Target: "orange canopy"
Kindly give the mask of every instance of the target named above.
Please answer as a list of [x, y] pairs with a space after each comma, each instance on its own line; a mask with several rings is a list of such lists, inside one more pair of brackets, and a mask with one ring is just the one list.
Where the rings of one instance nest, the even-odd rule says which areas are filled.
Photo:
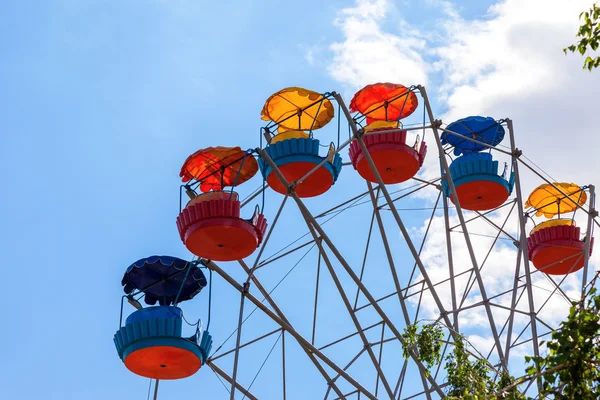
[[262, 110], [261, 115], [262, 119], [268, 121], [273, 121], [279, 125], [280, 131], [289, 130], [306, 130], [322, 128], [334, 117], [334, 108], [330, 101], [317, 92], [297, 87], [289, 87], [274, 94], [268, 98]]
[[377, 84], [367, 85], [356, 93], [350, 103], [350, 111], [355, 112], [359, 112], [368, 117], [369, 120], [390, 121], [398, 120], [407, 117], [415, 111], [418, 105], [418, 100], [416, 95], [403, 85], [390, 83], [375, 83]]
[[193, 179], [200, 181], [200, 189], [203, 193], [212, 190], [221, 190], [226, 186], [238, 185], [252, 178], [258, 172], [258, 164], [254, 157], [248, 154], [239, 147], [210, 147], [199, 150], [187, 158], [182, 167], [180, 174], [183, 182], [187, 182]]
[[[528, 208], [533, 207], [536, 211], [536, 216], [543, 216], [550, 218], [558, 214], [570, 213], [576, 210], [577, 204], [582, 205], [587, 201], [587, 195], [584, 190], [574, 183], [558, 183], [556, 182], [551, 185], [546, 183], [539, 186], [530, 194], [524, 206]], [[565, 194], [569, 196], [565, 197], [557, 188], [558, 188]]]

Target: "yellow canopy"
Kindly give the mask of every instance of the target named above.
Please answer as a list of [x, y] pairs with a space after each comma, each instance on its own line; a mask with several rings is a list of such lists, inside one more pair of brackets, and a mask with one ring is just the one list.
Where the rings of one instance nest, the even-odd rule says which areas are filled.
[[365, 126], [364, 131], [367, 132], [384, 129], [397, 129], [399, 125], [399, 121], [375, 121]]
[[[558, 214], [570, 213], [576, 210], [578, 204], [581, 206], [585, 204], [587, 200], [587, 195], [584, 190], [574, 183], [558, 183], [554, 182], [553, 186], [549, 184], [542, 184], [531, 193], [525, 204], [525, 207], [536, 209], [536, 216], [543, 216], [550, 218]], [[569, 197], [566, 197], [558, 191], [557, 187]]]
[[550, 220], [544, 221], [537, 225], [531, 230], [530, 235], [542, 229], [555, 226], [568, 226], [575, 225], [574, 221], [570, 219], [552, 219], [554, 220]]
[[309, 134], [305, 132], [296, 130], [289, 130], [282, 133], [280, 133], [274, 136], [270, 143], [271, 144], [272, 144], [285, 140], [296, 138], [309, 138]]
[[268, 121], [272, 121], [278, 124], [284, 129], [303, 130], [318, 129], [326, 125], [334, 116], [334, 109], [332, 103], [322, 95], [317, 92], [297, 87], [289, 87], [278, 92], [269, 97], [266, 102], [261, 113], [261, 119]]

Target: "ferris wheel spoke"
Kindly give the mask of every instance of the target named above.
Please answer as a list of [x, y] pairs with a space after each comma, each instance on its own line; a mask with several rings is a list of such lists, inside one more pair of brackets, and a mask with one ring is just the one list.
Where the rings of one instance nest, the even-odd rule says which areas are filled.
[[[314, 239], [322, 238], [351, 278], [372, 305], [375, 310], [384, 320], [397, 338], [404, 344], [404, 340], [400, 332], [377, 303], [374, 298], [357, 276], [344, 258], [333, 244], [318, 222], [314, 218], [301, 200], [292, 189], [290, 193], [296, 202], [310, 229]], [[284, 185], [285, 186], [293, 189], [277, 166], [266, 152], [261, 149], [256, 149]], [[420, 369], [424, 372], [425, 368], [411, 348], [411, 356]], [[427, 379], [440, 395], [444, 395], [436, 382], [428, 375]], [[384, 186], [381, 188], [389, 203], [392, 203], [388, 193]], [[340, 95], [335, 94], [337, 99]], [[405, 232], [407, 237], [409, 232]], [[317, 232], [312, 230], [314, 228]]]
[[[534, 356], [539, 357], [539, 348], [536, 319], [535, 318], [535, 309], [531, 277], [531, 270], [529, 262], [529, 256], [527, 244], [527, 237], [525, 229], [525, 222], [523, 218], [519, 218], [520, 224], [520, 244], [522, 251], [524, 271], [526, 276], [526, 284], [529, 310], [530, 314], [530, 320], [533, 343]], [[511, 158], [513, 166], [516, 195], [518, 206], [518, 214], [520, 217], [524, 215], [523, 203], [523, 199], [521, 191], [519, 169], [519, 152], [515, 144], [514, 134], [512, 120], [507, 119], [507, 125], [509, 133], [511, 153]], [[537, 379], [538, 392], [542, 393], [542, 384], [541, 377]], [[536, 368], [537, 371], [537, 363]]]
[[407, 307], [406, 306], [405, 301], [402, 295], [402, 291], [396, 270], [396, 267], [392, 255], [391, 250], [384, 227], [380, 211], [377, 202], [375, 193], [373, 191], [373, 187], [370, 182], [367, 182], [372, 203], [373, 204], [374, 214], [377, 220], [377, 223], [384, 247], [385, 252], [395, 288], [406, 324], [410, 324], [410, 320]]
[[[439, 153], [443, 170], [447, 179], [447, 182], [451, 192], [455, 199], [458, 198], [453, 180], [451, 175], [438, 132], [436, 120], [434, 119], [432, 110], [424, 87], [418, 86], [424, 101], [426, 110], [428, 114]], [[473, 248], [459, 201], [455, 205], [456, 210], [463, 232], [467, 248], [474, 270], [480, 293], [484, 301], [487, 301], [487, 293], [477, 263]], [[486, 302], [485, 308], [491, 330], [498, 352], [500, 360], [505, 370], [508, 370], [504, 357], [502, 348], [493, 315], [490, 306]]]
[[[513, 211], [516, 204], [515, 202], [508, 202], [507, 204], [513, 204], [509, 211], [501, 226], [494, 225], [499, 230], [494, 237], [493, 235], [493, 240], [487, 253], [478, 269], [481, 273], [489, 258], [495, 248], [497, 242], [500, 238], [501, 233], [503, 232], [504, 228], [512, 214]], [[467, 281], [467, 285], [458, 308], [462, 307], [473, 287], [476, 281], [477, 280], [472, 280], [475, 274], [474, 269], [475, 267], [469, 271], [471, 272]]]
[[[343, 100], [339, 94], [334, 93], [334, 96], [340, 105], [346, 117], [356, 139], [369, 166], [371, 171], [379, 184], [382, 192], [409, 248], [413, 256], [419, 267], [421, 273], [426, 281], [432, 295], [440, 312], [445, 320], [447, 326], [451, 326], [451, 322], [448, 317], [444, 307], [438, 295], [435, 291], [433, 284], [427, 272], [405, 227], [394, 204], [368, 151], [359, 133], [355, 122], [352, 118]], [[379, 307], [376, 302], [374, 304], [375, 309]], [[431, 382], [433, 379], [427, 379]], [[435, 386], [439, 387], [436, 382]]]
[[393, 396], [393, 392], [381, 368], [364, 332], [361, 325], [341, 284], [330, 261], [328, 256], [324, 250], [321, 240], [318, 240], [318, 237], [313, 227], [309, 225], [309, 229], [315, 240], [322, 258], [326, 266], [342, 300], [355, 326], [373, 364], [377, 372], [378, 379], [381, 379], [382, 382], [391, 399]]
[[[430, 394], [434, 391], [433, 389], [429, 389], [429, 390], [422, 391], [415, 394], [411, 395], [408, 397], [403, 398], [403, 400], [410, 400], [418, 398], [424, 394], [427, 395], [427, 394], [432, 395]], [[444, 383], [440, 385], [440, 388], [444, 388], [448, 386], [448, 383]]]
[[[282, 329], [283, 328], [278, 328], [276, 329], [271, 331], [267, 333], [240, 345], [239, 348], [240, 350], [261, 340], [273, 335], [273, 334], [277, 333], [281, 333]], [[210, 357], [210, 360], [214, 362], [215, 361], [235, 352], [235, 348], [234, 348], [220, 354]]]
[[[365, 248], [364, 255], [361, 267], [359, 278], [362, 283], [366, 264], [369, 250], [371, 242], [372, 235], [375, 218], [376, 210], [374, 210], [372, 214], [368, 233], [367, 238], [367, 242]], [[360, 292], [359, 288], [357, 286], [355, 298], [353, 309], [355, 312], [356, 310]]]
[[[501, 205], [497, 207], [490, 210], [488, 210], [482, 213], [478, 211], [478, 215], [476, 215], [464, 221], [467, 224], [481, 218], [482, 216], [490, 214], [498, 211], [510, 205], [511, 205], [517, 201], [515, 198], [514, 200], [508, 201]], [[455, 225], [450, 228], [450, 232], [457, 228], [461, 226], [460, 222], [459, 224]]]
[[[437, 198], [430, 217], [422, 240], [417, 254], [420, 259], [421, 254], [423, 250], [433, 221], [434, 216], [437, 210], [438, 204], [441, 193], [440, 191]], [[413, 278], [415, 275], [417, 267], [417, 262], [416, 259], [412, 269], [411, 274], [408, 280], [407, 285], [404, 291], [404, 297], [406, 297], [408, 290], [411, 285]]]
[[[331, 360], [320, 351], [312, 345], [285, 320], [279, 316], [250, 293], [248, 292], [244, 296], [249, 300], [275, 322], [295, 338], [298, 343], [306, 352], [311, 353], [319, 358], [328, 366], [340, 374], [343, 378], [362, 392], [368, 399], [377, 400], [370, 392], [354, 379], [340, 368]], [[244, 291], [243, 286], [236, 281], [216, 264], [212, 261], [206, 260], [205, 265], [223, 278], [234, 288], [241, 293]], [[326, 375], [322, 367], [315, 361], [318, 369]], [[338, 388], [336, 391], [340, 396], [343, 393]], [[326, 381], [332, 382], [327, 376]]]
[[505, 356], [508, 364], [510, 357], [510, 346], [514, 323], [514, 313], [519, 302], [522, 296], [525, 292], [526, 288], [524, 287], [519, 295], [517, 296], [519, 285], [521, 282], [519, 278], [520, 276], [520, 271], [522, 256], [522, 249], [520, 245], [517, 251], [516, 267], [513, 282], [513, 286], [511, 298], [511, 310], [508, 317], [508, 323], [506, 343], [506, 352]]
[[552, 331], [555, 329], [552, 327], [542, 319], [537, 316], [536, 315], [536, 320], [546, 327], [548, 329], [551, 331]]
[[[503, 229], [505, 228], [499, 226], [492, 221], [484, 215], [480, 213], [477, 211], [474, 212], [477, 214], [483, 219], [495, 228], [497, 229], [507, 237], [513, 241], [513, 243], [518, 243], [519, 241], [507, 232]], [[508, 204], [512, 203], [514, 208], [514, 201], [512, 201]], [[508, 221], [508, 217], [507, 217], [505, 221]], [[511, 210], [512, 212], [512, 207]]]
[[402, 394], [403, 387], [407, 369], [408, 365], [408, 361], [409, 360], [405, 359], [399, 376], [397, 382], [394, 392], [394, 399], [400, 398]]
[[589, 261], [591, 250], [591, 246], [593, 226], [592, 223], [595, 217], [598, 213], [595, 209], [595, 189], [594, 185], [589, 185], [589, 209], [586, 234], [588, 238], [585, 245], [584, 252], [584, 262], [582, 284], [582, 288], [581, 292], [583, 297], [587, 285], [588, 277]]
[[252, 393], [230, 377], [227, 373], [220, 368], [211, 360], [207, 360], [206, 363], [211, 369], [213, 371], [219, 376], [229, 383], [235, 386], [237, 390], [244, 394], [249, 400], [258, 400], [258, 398], [252, 394]]
[[[351, 367], [360, 357], [366, 350], [367, 349], [363, 347], [346, 365], [343, 369], [343, 371], [347, 371], [347, 369]], [[331, 389], [331, 385], [329, 385], [324, 397], [325, 400], [328, 398]], [[341, 375], [338, 373], [333, 379], [332, 381], [335, 382]]]
[[[336, 257], [379, 315], [380, 315], [401, 342], [405, 343], [399, 331], [384, 312], [361, 281], [356, 275], [343, 257], [331, 242], [326, 234], [310, 214], [300, 199], [295, 196], [294, 197], [300, 207], [302, 212], [314, 238], [316, 238], [317, 233], [314, 229], [319, 230], [321, 238], [325, 241]], [[426, 369], [420, 361], [412, 349], [409, 352], [422, 373], [425, 374]], [[335, 274], [323, 249], [319, 240], [320, 250], [323, 254], [323, 258], [333, 276]], [[433, 387], [439, 387], [432, 378], [428, 376], [428, 379]], [[349, 310], [352, 315], [353, 313], [351, 307]], [[440, 389], [439, 393], [442, 394]]]
[[[341, 390], [337, 387], [323, 367], [318, 361], [310, 348], [306, 346], [300, 341], [297, 342], [305, 352], [308, 357], [313, 363], [323, 377], [338, 395], [342, 395]], [[251, 278], [256, 287], [267, 302], [273, 309], [276, 315], [281, 318], [282, 321], [289, 325], [292, 330], [291, 325], [281, 310], [271, 297], [269, 293], [265, 289], [256, 276], [253, 275]], [[238, 260], [239, 263], [245, 271], [246, 273], [250, 273], [250, 269], [243, 260]], [[282, 324], [282, 329], [286, 329]], [[293, 335], [294, 336], [298, 341], [298, 338]]]
[[[452, 249], [451, 233], [450, 229], [448, 200], [446, 196], [443, 196], [444, 222], [447, 254], [450, 279], [451, 296], [452, 306], [452, 310], [457, 310], [457, 298], [455, 276], [454, 263]], [[453, 328], [459, 333], [459, 322], [458, 313], [453, 313]], [[442, 191], [440, 189], [440, 196], [442, 195]]]

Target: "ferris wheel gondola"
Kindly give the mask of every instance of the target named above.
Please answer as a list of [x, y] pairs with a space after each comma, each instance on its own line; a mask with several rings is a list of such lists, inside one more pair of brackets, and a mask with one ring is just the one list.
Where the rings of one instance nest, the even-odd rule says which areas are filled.
[[122, 282], [124, 292], [128, 299], [133, 300], [134, 295], [144, 295], [146, 303], [153, 306], [142, 308], [134, 299], [134, 304], [138, 304], [138, 310], [127, 317], [125, 324], [114, 334], [114, 342], [119, 356], [127, 368], [135, 374], [149, 378], [163, 380], [182, 379], [195, 374], [206, 361], [213, 341], [207, 330], [203, 331], [199, 320], [196, 326], [195, 333], [190, 337], [183, 336], [183, 312], [177, 305], [182, 302], [192, 300], [207, 284], [205, 276], [196, 264], [175, 257], [163, 256], [153, 256], [138, 260], [126, 269]]

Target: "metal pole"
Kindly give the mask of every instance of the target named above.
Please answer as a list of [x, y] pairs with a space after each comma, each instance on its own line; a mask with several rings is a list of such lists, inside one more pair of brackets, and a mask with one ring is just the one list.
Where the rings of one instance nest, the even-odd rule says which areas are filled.
[[[380, 233], [384, 246], [384, 248], [394, 283], [401, 307], [405, 322], [407, 326], [411, 324], [410, 318], [408, 312], [405, 302], [405, 300], [402, 295], [402, 291], [395, 265], [383, 223], [379, 208], [378, 209], [377, 199], [373, 191], [372, 183], [367, 181], [369, 192], [374, 209], [374, 211]], [[430, 393], [426, 391], [429, 389], [423, 370], [419, 369], [419, 371], [424, 389], [427, 393], [427, 399], [431, 399]]]
[[155, 387], [153, 399], [156, 400], [157, 400], [158, 392], [159, 380], [157, 379], [156, 378]]
[[[525, 228], [525, 224], [523, 204], [518, 163], [518, 158], [521, 152], [516, 148], [512, 120], [508, 119], [506, 120], [509, 133], [515, 182], [519, 220], [520, 232], [520, 245], [523, 256], [523, 264], [525, 272], [526, 284], [531, 324], [531, 331], [532, 333], [534, 354], [537, 358], [539, 355], [539, 348], [535, 310], [530, 270], [529, 257], [527, 243], [527, 236]], [[542, 393], [542, 383], [541, 378], [537, 378], [538, 391]]]
[[[289, 321], [256, 277], [252, 275], [252, 281], [261, 294], [267, 302], [273, 309], [277, 316], [283, 320], [292, 330], [293, 328]], [[324, 369], [320, 364], [311, 350], [299, 342], [298, 343], [328, 383], [334, 390], [338, 396], [343, 396], [341, 391], [335, 384]], [[243, 260], [238, 260], [243, 269], [249, 274], [250, 269]], [[312, 342], [311, 345], [315, 345]]]
[[[244, 296], [276, 323], [278, 324], [299, 342], [300, 345], [318, 357], [331, 368], [338, 373], [352, 385], [362, 392], [366, 396], [372, 400], [377, 400], [376, 397], [354, 379], [341, 369], [318, 349], [312, 345], [300, 334], [281, 318], [272, 311], [259, 300], [250, 293], [248, 293]], [[215, 272], [225, 279], [230, 285], [241, 293], [244, 287], [236, 281], [211, 260], [203, 260], [204, 265]]]
[[319, 252], [317, 265], [317, 269], [315, 289], [314, 307], [313, 320], [311, 342], [314, 346], [315, 341], [316, 327], [317, 312], [319, 288], [320, 275], [321, 257], [321, 253]]
[[393, 392], [382, 370], [381, 369], [376, 357], [359, 321], [352, 309], [352, 307], [334, 269], [328, 256], [324, 250], [322, 244], [312, 226], [308, 225], [310, 231], [313, 236], [321, 254], [323, 260], [329, 271], [333, 281], [344, 304], [355, 326], [371, 360], [377, 372], [378, 377], [381, 378], [382, 382], [387, 393], [390, 398], [393, 398]]
[[[248, 293], [250, 286], [250, 282], [259, 263], [260, 259], [274, 229], [288, 198], [288, 195], [286, 194], [269, 229], [264, 239], [252, 269], [248, 272], [248, 276], [244, 284], [241, 296], [240, 308], [237, 332], [236, 344], [234, 356], [234, 363], [233, 367], [232, 380], [236, 382], [239, 357], [240, 344], [243, 319], [244, 301], [245, 294]], [[230, 394], [230, 400], [235, 400], [235, 385], [232, 383]]]
[[509, 361], [510, 353], [510, 345], [512, 336], [514, 321], [514, 313], [516, 309], [517, 303], [517, 294], [519, 286], [520, 264], [521, 264], [522, 250], [520, 245], [517, 254], [516, 266], [514, 278], [513, 283], [513, 289], [511, 299], [511, 311], [508, 318], [509, 324], [508, 322], [506, 345], [506, 351], [505, 356]]
[[[388, 325], [391, 330], [401, 343], [406, 344], [400, 332], [391, 321], [358, 277], [344, 258], [331, 241], [318, 222], [314, 218], [296, 193], [292, 191], [291, 195], [294, 199], [308, 224], [313, 226], [317, 231], [343, 267], [354, 282], [361, 290], [367, 299], [373, 306], [375, 310]], [[256, 149], [260, 155], [271, 167], [285, 186], [290, 188], [290, 184], [285, 178], [280, 170], [275, 164], [268, 154], [263, 149]], [[435, 381], [429, 375], [428, 380], [436, 390], [441, 397], [443, 393]], [[425, 371], [426, 369], [420, 361], [411, 349], [411, 354], [416, 364]], [[388, 192], [387, 202], [391, 203], [391, 199]], [[446, 314], [446, 319], [450, 326], [450, 321]], [[387, 193], [386, 189], [383, 193]]]
[[234, 356], [234, 361], [232, 377], [232, 381], [230, 393], [230, 400], [235, 400], [235, 384], [237, 376], [237, 370], [239, 357], [241, 336], [243, 317], [245, 294], [248, 290], [249, 283], [245, 283], [241, 294], [240, 306], [239, 317], [237, 329], [237, 334], [235, 351]]
[[286, 400], [286, 370], [285, 349], [285, 331], [282, 331], [281, 335], [282, 339], [282, 368], [283, 396], [283, 400]]
[[584, 256], [583, 278], [582, 281], [582, 297], [584, 294], [585, 288], [587, 284], [588, 276], [589, 263], [591, 244], [592, 238], [593, 220], [597, 213], [595, 209], [595, 185], [589, 185], [589, 212], [588, 216], [586, 236], [587, 236], [585, 245]]
[[[446, 195], [442, 193], [443, 201], [444, 216], [447, 250], [451, 292], [453, 310], [457, 311], [457, 302], [455, 281], [453, 259], [451, 237], [450, 227], [449, 220], [449, 215], [448, 200]], [[453, 313], [454, 326], [453, 324], [454, 330], [459, 331], [458, 312]]]
[[448, 165], [437, 128], [437, 123], [435, 119], [424, 87], [418, 86], [424, 101], [429, 118], [432, 125], [432, 130], [435, 137], [442, 166], [449, 186], [452, 194], [456, 200], [455, 209], [462, 227], [463, 233], [467, 247], [472, 263], [482, 299], [485, 303], [484, 307], [486, 311], [500, 360], [505, 370], [508, 370], [505, 358], [504, 360], [502, 347], [495, 323], [492, 311], [488, 301], [487, 295], [483, 281], [476, 259], [473, 248], [457, 194], [456, 190]]
[[250, 400], [258, 400], [258, 398], [232, 379], [229, 375], [222, 370], [211, 360], [207, 360], [205, 364], [209, 366], [213, 371], [224, 379], [231, 384], [235, 384], [236, 388], [242, 393]]
[[[361, 138], [357, 136], [357, 140], [362, 150], [363, 154], [369, 165], [375, 177], [391, 211], [416, 262], [419, 267], [420, 271], [423, 276], [441, 314], [442, 314], [447, 326], [451, 326], [452, 324], [439, 297], [435, 291], [434, 286], [422, 262], [405, 226], [404, 225], [384, 183], [383, 182], [364, 143]], [[348, 121], [355, 135], [358, 135], [358, 130], [343, 100], [339, 94], [334, 93], [334, 96], [340, 105], [345, 114]]]

